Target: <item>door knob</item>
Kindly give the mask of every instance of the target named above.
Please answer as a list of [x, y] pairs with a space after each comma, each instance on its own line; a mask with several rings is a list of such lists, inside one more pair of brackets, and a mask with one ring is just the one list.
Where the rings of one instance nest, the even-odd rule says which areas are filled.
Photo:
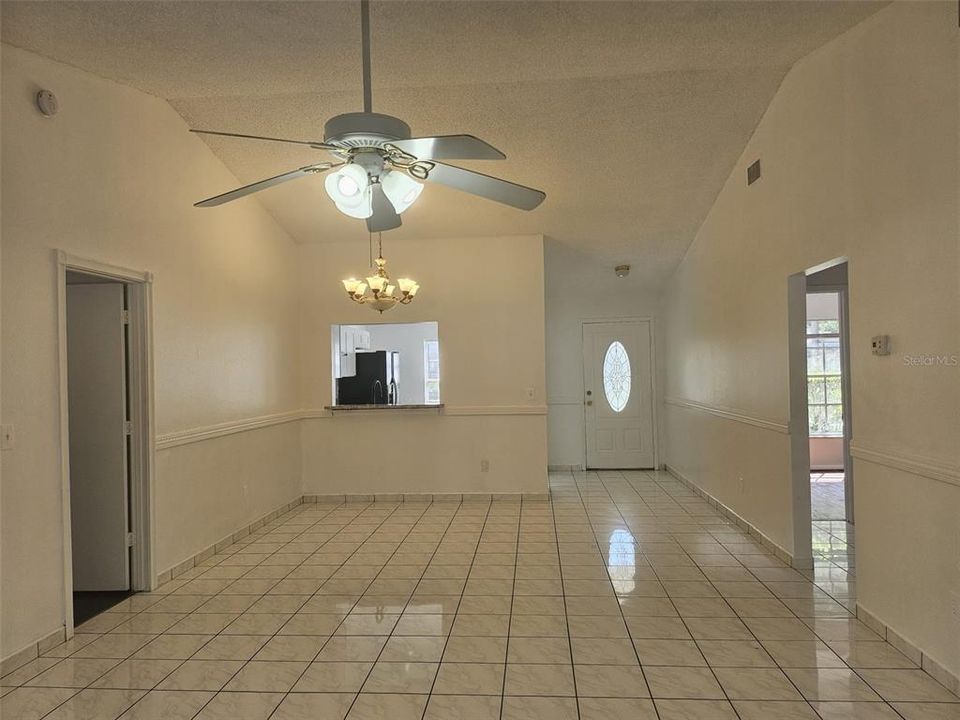
[[586, 403], [587, 406], [592, 406], [593, 403], [592, 400], [588, 400]]
[[587, 390], [586, 393], [587, 396], [591, 396], [592, 395], [592, 391], [591, 390]]

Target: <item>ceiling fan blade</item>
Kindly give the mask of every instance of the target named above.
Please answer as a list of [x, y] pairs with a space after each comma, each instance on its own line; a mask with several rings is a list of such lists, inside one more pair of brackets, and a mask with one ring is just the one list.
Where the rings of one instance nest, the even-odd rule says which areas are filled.
[[494, 160], [505, 159], [505, 155], [500, 151], [484, 141], [474, 136], [464, 134], [406, 139], [393, 141], [390, 144], [419, 159], [463, 159]]
[[339, 149], [334, 146], [317, 141], [306, 141], [287, 139], [253, 135], [206, 130], [190, 129], [190, 132], [198, 134], [214, 135], [218, 136], [260, 140], [305, 145], [316, 149], [333, 150]]
[[524, 210], [531, 210], [540, 205], [546, 196], [544, 192], [480, 173], [434, 161], [434, 167], [429, 172], [426, 180], [444, 185]]
[[371, 186], [372, 196], [372, 216], [366, 219], [368, 231], [372, 233], [385, 231], [401, 227], [401, 218], [384, 192], [381, 185], [378, 183]]
[[214, 207], [251, 194], [300, 177], [312, 174], [318, 174], [330, 169], [335, 165], [327, 162], [308, 166], [247, 185], [219, 195], [195, 203], [195, 207]]

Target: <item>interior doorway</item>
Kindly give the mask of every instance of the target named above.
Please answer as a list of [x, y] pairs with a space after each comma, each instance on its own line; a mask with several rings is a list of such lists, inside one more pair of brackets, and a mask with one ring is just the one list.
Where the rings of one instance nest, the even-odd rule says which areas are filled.
[[79, 624], [118, 602], [131, 593], [130, 552], [133, 542], [130, 520], [130, 432], [128, 379], [127, 284], [117, 280], [68, 270], [66, 277], [68, 396], [74, 622]]
[[64, 552], [65, 626], [69, 638], [75, 626], [116, 604], [134, 592], [152, 588], [150, 500], [152, 449], [150, 334], [150, 276], [58, 254], [59, 276], [61, 443], [64, 501]]
[[853, 469], [849, 454], [852, 422], [850, 403], [850, 356], [847, 263], [840, 263], [807, 275], [806, 314], [806, 362], [808, 397], [808, 428], [810, 455], [811, 538], [814, 561], [828, 569], [835, 566], [839, 571], [853, 573], [855, 567], [854, 552], [855, 547], [853, 487]]
[[586, 465], [587, 469], [653, 469], [656, 465], [654, 418], [652, 332], [650, 320], [615, 320], [583, 322], [583, 359]]
[[790, 277], [788, 294], [790, 318], [790, 425], [794, 502], [794, 542], [796, 559], [812, 566], [815, 583], [825, 582], [836, 594], [835, 600], [845, 606], [852, 604], [855, 572], [854, 481], [850, 452], [853, 422], [851, 407], [850, 332], [847, 269], [845, 259], [838, 260]]

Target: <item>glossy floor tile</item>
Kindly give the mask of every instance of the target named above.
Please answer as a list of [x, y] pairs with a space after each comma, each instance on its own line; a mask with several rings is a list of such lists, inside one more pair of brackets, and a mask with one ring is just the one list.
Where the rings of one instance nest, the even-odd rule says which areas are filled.
[[841, 521], [815, 521], [816, 567], [802, 573], [784, 565], [752, 538], [666, 474], [639, 472], [552, 474], [550, 501], [381, 502], [299, 506], [154, 592], [135, 595], [77, 628], [77, 636], [1, 679], [0, 716], [28, 720], [44, 718], [322, 720], [645, 720], [915, 720], [960, 718], [960, 700], [851, 615], [856, 589], [852, 530]]

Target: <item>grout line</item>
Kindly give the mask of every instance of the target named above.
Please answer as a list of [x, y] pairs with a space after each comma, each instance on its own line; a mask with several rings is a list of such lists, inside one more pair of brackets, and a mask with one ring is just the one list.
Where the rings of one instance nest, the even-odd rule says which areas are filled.
[[[392, 636], [397, 624], [398, 624], [403, 616], [404, 612], [402, 610], [397, 619], [397, 621], [391, 629], [390, 634], [386, 636], [385, 640], [370, 668], [354, 698], [347, 710], [348, 711], [344, 714], [348, 716], [356, 702], [362, 692], [363, 688], [376, 667], [380, 657], [389, 641]], [[407, 599], [407, 601], [404, 605], [404, 610], [405, 610], [414, 594], [415, 594], [416, 588], [422, 580], [424, 575], [429, 567], [430, 563], [435, 556], [439, 548], [442, 543], [445, 536], [454, 520], [462, 502], [458, 504], [456, 510], [451, 514], [443, 533], [441, 535], [440, 539], [437, 544], [437, 547], [435, 548], [430, 560], [426, 564], [420, 578], [418, 579], [417, 584], [411, 592]], [[426, 514], [430, 511], [431, 508], [435, 507], [435, 503], [431, 500], [431, 501], [424, 510], [418, 517], [416, 522], [414, 523], [401, 540], [397, 545], [397, 547], [384, 564], [381, 569], [373, 579], [367, 586], [369, 588], [373, 581], [382, 573], [383, 569], [389, 561], [391, 559], [396, 555], [402, 545], [402, 544], [413, 531]], [[353, 607], [355, 607], [357, 601], [358, 603], [363, 596], [363, 592], [355, 603]], [[426, 709], [426, 704], [425, 702], [423, 712], [421, 713], [421, 717], [425, 713]], [[348, 615], [344, 617], [340, 624], [341, 626], [346, 617], [349, 617], [349, 612]], [[331, 638], [335, 636], [336, 630], [335, 630], [331, 637]], [[402, 503], [399, 503], [397, 507], [402, 507]], [[429, 695], [427, 701], [429, 703]], [[363, 543], [361, 543], [361, 548]], [[438, 669], [439, 671], [439, 664]], [[352, 613], [352, 607], [351, 610]]]
[[[437, 665], [437, 670], [434, 676], [421, 717], [425, 716], [428, 707], [433, 696], [433, 691], [436, 685], [440, 670], [444, 661], [444, 656], [457, 619], [459, 616], [459, 609], [462, 603], [467, 585], [469, 583], [475, 561], [481, 544], [483, 540], [483, 533], [493, 505], [491, 500], [487, 506], [477, 539], [473, 554], [470, 561], [470, 565], [464, 578], [463, 584], [451, 624], [450, 632], [446, 634], [440, 656]], [[457, 512], [451, 520], [451, 524], [456, 518], [463, 506], [462, 500]], [[435, 552], [427, 566], [427, 570], [436, 554]], [[438, 543], [438, 550], [443, 541], [441, 537], [440, 545]]]
[[[618, 606], [622, 623], [623, 622], [627, 635], [628, 640], [637, 659], [651, 705], [653, 706], [656, 717], [660, 719], [660, 713], [654, 698], [649, 683], [643, 670], [643, 665], [633, 639], [629, 626], [623, 613], [613, 580], [609, 572], [609, 567], [607, 562], [603, 562], [603, 566], [609, 583], [614, 592], [613, 597]], [[604, 555], [591, 518], [589, 510], [583, 500], [579, 485], [574, 477], [572, 481], [578, 495], [586, 519], [594, 538], [594, 541], [597, 546], [601, 561], [603, 561]], [[610, 499], [624, 523], [626, 524], [618, 507], [611, 497]], [[597, 478], [606, 491], [606, 488], [597, 473]], [[579, 708], [579, 695], [577, 698], [578, 710]], [[633, 542], [634, 538], [631, 530], [631, 539]], [[641, 497], [642, 502], [646, 503]]]
[[520, 537], [523, 524], [523, 500], [521, 497], [520, 506], [517, 513], [517, 523], [516, 538], [514, 550], [513, 577], [511, 588], [510, 604], [504, 661], [504, 676], [501, 684], [500, 703], [500, 710], [499, 717], [503, 720], [503, 716], [506, 696], [505, 691], [507, 675], [507, 668], [509, 664], [510, 641], [511, 637], [513, 614], [513, 609], [516, 597], [515, 592], [516, 585], [520, 542]]
[[[193, 717], [196, 717], [203, 712], [203, 711], [220, 693], [225, 692], [231, 692], [224, 690], [230, 682], [249, 664], [260, 650], [264, 647], [275, 637], [276, 637], [289, 620], [289, 619], [283, 623], [277, 630], [276, 632], [269, 636], [269, 638], [255, 651], [251, 657], [244, 661], [242, 663], [235, 673], [221, 686], [219, 690], [215, 691], [212, 697], [202, 706], [198, 710]], [[283, 578], [278, 578], [271, 586], [260, 598], [261, 599], [269, 594], [269, 590], [276, 586], [283, 579], [284, 579], [297, 569], [305, 564], [306, 560], [305, 560], [296, 566], [293, 566], [293, 569]], [[325, 578], [318, 589], [302, 603], [300, 607], [302, 607], [308, 602], [310, 598], [315, 597], [319, 592], [322, 587], [332, 578], [336, 571], [333, 573], [326, 578]], [[346, 506], [345, 502], [342, 506], [338, 505], [333, 507], [330, 512], [320, 518], [317, 522], [309, 527], [314, 527], [318, 524], [325, 518], [342, 508], [346, 510]], [[336, 533], [321, 544], [320, 548], [309, 554], [311, 555], [315, 554], [315, 553], [320, 551], [321, 548], [331, 542], [336, 536], [338, 534], [343, 531], [346, 526], [346, 524], [339, 529], [337, 533]], [[355, 513], [351, 519], [351, 522], [361, 515], [372, 506], [372, 502], [367, 505], [359, 508], [359, 512]], [[359, 545], [356, 550], [348, 555], [348, 557], [338, 566], [338, 570], [344, 566], [349, 560], [354, 555], [359, 551], [360, 547]], [[383, 525], [391, 515], [395, 512], [396, 508], [385, 517], [381, 523], [377, 525], [377, 529]], [[236, 618], [232, 621], [213, 637], [219, 637], [226, 628], [227, 627], [238, 618]], [[321, 651], [333, 636], [332, 632], [331, 635], [326, 639], [321, 647]], [[281, 700], [270, 714], [272, 715], [283, 700], [281, 697]], [[271, 556], [278, 553], [282, 550], [282, 546], [281, 548], [277, 550], [270, 554]], [[297, 533], [298, 536], [303, 535], [306, 530]], [[263, 560], [262, 562], [252, 567], [261, 567]], [[198, 649], [191, 658], [195, 656], [201, 649]], [[247, 545], [251, 544], [255, 544], [256, 540], [250, 543], [247, 543]], [[211, 640], [202, 647], [204, 647], [215, 638], [211, 638]], [[294, 541], [289, 541], [283, 544], [286, 545]], [[284, 698], [290, 693], [284, 693]], [[267, 532], [262, 535], [268, 535], [271, 533]], [[279, 526], [282, 527], [285, 522]], [[222, 561], [215, 566], [220, 565]], [[290, 615], [292, 617], [296, 612]], [[243, 612], [237, 617], [244, 614]], [[307, 666], [309, 668], [309, 661]], [[320, 650], [317, 654], [319, 655]], [[355, 606], [356, 600], [354, 604]]]
[[562, 558], [560, 554], [560, 540], [557, 527], [556, 514], [556, 506], [553, 501], [550, 504], [553, 523], [559, 578], [564, 609], [564, 619], [567, 632], [568, 647], [570, 658], [570, 664], [573, 683], [574, 696], [577, 709], [578, 718], [580, 718], [580, 698], [577, 684], [576, 673], [576, 667], [574, 662], [572, 644], [573, 646], [573, 639], [570, 630], [570, 622], [567, 607], [566, 589], [564, 583]]

